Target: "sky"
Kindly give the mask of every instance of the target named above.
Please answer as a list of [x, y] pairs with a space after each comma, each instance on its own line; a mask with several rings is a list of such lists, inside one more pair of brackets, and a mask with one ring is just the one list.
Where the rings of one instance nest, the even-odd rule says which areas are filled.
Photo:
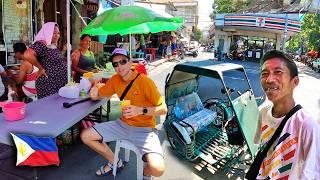
[[214, 0], [195, 0], [198, 1], [198, 11], [199, 19], [198, 28], [202, 30], [203, 28], [208, 26], [212, 24], [211, 19], [209, 17], [210, 13], [213, 11], [212, 6]]

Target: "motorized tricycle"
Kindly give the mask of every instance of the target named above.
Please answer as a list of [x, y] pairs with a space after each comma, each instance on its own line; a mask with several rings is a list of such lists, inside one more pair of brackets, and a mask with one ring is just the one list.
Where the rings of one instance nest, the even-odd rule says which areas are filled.
[[193, 161], [200, 158], [212, 164], [224, 161], [227, 168], [235, 159], [239, 160], [240, 154], [248, 152], [253, 156], [257, 150], [257, 146], [254, 142], [254, 136], [257, 128], [258, 108], [256, 100], [245, 70], [241, 65], [229, 63], [223, 63], [207, 61], [187, 62], [176, 65], [171, 73], [166, 77], [165, 95], [168, 111], [164, 124], [164, 128], [166, 132], [167, 138], [174, 152], [179, 156], [189, 161]]

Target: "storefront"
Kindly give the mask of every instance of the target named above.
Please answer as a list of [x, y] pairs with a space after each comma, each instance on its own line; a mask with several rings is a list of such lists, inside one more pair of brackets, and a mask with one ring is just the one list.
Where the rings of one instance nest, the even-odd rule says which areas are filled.
[[1, 0], [1, 25], [2, 26], [0, 34], [0, 64], [9, 66], [20, 63], [15, 59], [13, 49], [13, 44], [17, 42], [23, 42], [28, 45], [32, 42], [32, 0]]
[[216, 52], [227, 55], [232, 58], [244, 60], [258, 61], [262, 57], [264, 53], [272, 49], [280, 49], [285, 35], [285, 39], [288, 40], [292, 36], [299, 32], [301, 26], [299, 14], [289, 14], [288, 16], [285, 14], [240, 14], [219, 14], [216, 16], [215, 43], [215, 48]]

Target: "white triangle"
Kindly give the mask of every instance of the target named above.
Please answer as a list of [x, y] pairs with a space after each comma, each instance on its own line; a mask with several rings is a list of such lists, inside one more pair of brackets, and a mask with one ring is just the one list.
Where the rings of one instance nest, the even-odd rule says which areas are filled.
[[11, 133], [12, 136], [16, 146], [17, 150], [17, 160], [16, 165], [17, 165], [26, 160], [29, 156], [35, 152], [35, 150], [34, 150], [25, 142], [17, 136]]

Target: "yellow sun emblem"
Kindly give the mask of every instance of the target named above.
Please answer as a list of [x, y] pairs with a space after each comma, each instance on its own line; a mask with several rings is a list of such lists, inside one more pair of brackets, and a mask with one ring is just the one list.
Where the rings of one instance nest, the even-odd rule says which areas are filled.
[[18, 153], [19, 151], [21, 155], [24, 156], [26, 155], [26, 146], [25, 148], [24, 144], [20, 143], [18, 146]]

